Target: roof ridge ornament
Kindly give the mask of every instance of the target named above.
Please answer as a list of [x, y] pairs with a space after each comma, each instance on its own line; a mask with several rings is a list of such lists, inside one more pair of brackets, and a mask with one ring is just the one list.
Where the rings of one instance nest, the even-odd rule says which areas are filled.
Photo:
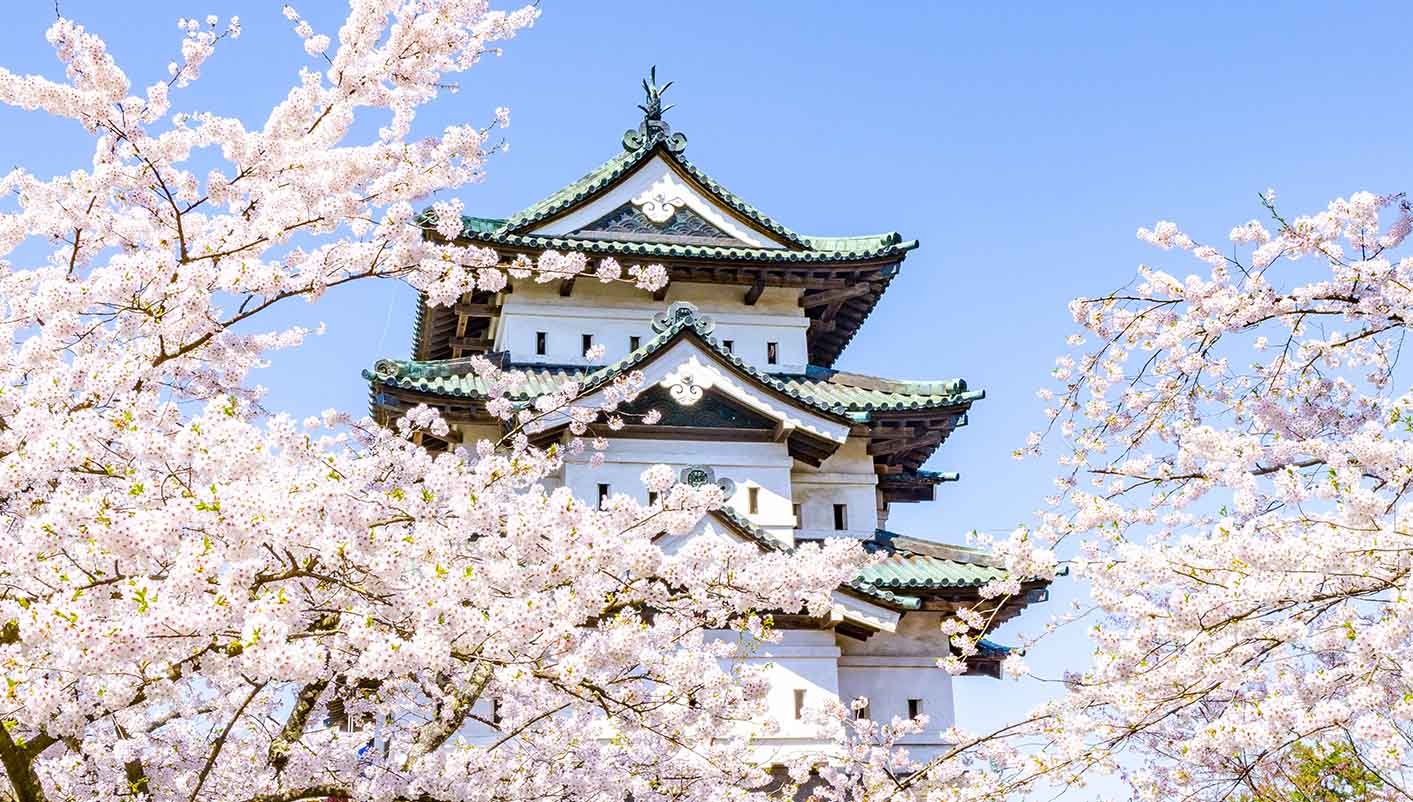
[[636, 130], [628, 130], [623, 137], [624, 150], [635, 151], [645, 149], [660, 142], [671, 152], [679, 154], [685, 150], [687, 139], [683, 134], [672, 132], [670, 126], [662, 119], [662, 115], [674, 105], [662, 106], [662, 96], [674, 82], [670, 81], [659, 87], [656, 80], [655, 65], [650, 68], [650, 76], [642, 81], [646, 101], [637, 107], [644, 112], [644, 118]]
[[660, 334], [680, 326], [691, 326], [704, 336], [708, 336], [714, 331], [715, 321], [710, 316], [702, 314], [694, 304], [686, 301], [674, 301], [665, 312], [656, 314], [653, 319], [652, 326], [654, 332]]

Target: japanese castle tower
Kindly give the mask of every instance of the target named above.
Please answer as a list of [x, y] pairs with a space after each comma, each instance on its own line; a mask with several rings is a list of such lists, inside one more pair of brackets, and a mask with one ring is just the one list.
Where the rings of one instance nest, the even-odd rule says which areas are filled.
[[[512, 256], [550, 250], [614, 257], [623, 265], [663, 263], [671, 283], [654, 294], [625, 284], [569, 279], [547, 284], [515, 279], [501, 292], [468, 294], [452, 307], [419, 306], [411, 361], [382, 359], [367, 371], [374, 414], [386, 422], [421, 402], [438, 407], [453, 426], [447, 443], [423, 442], [441, 449], [501, 436], [500, 424], [484, 411], [482, 388], [462, 357], [486, 354], [529, 374], [521, 402], [573, 378], [588, 394], [627, 370], [642, 371], [645, 388], [631, 409], [658, 409], [661, 420], [612, 431], [602, 467], [571, 456], [557, 481], [588, 501], [620, 493], [646, 494], [638, 475], [653, 463], [677, 465], [687, 481], [721, 482], [730, 494], [728, 508], [707, 516], [694, 535], [753, 541], [761, 549], [789, 549], [798, 542], [833, 537], [855, 538], [885, 557], [836, 591], [834, 612], [825, 619], [775, 616], [784, 638], [755, 657], [773, 666], [772, 709], [782, 728], [761, 743], [784, 758], [800, 750], [817, 751], [827, 745], [798, 720], [800, 709], [820, 695], [869, 699], [868, 715], [880, 720], [926, 713], [930, 725], [908, 745], [923, 760], [943, 746], [938, 734], [954, 722], [952, 678], [937, 665], [950, 649], [938, 625], [951, 609], [978, 601], [978, 586], [1005, 573], [980, 551], [892, 533], [885, 528], [892, 504], [932, 501], [938, 486], [959, 477], [921, 469], [985, 394], [960, 380], [903, 382], [832, 369], [918, 244], [895, 233], [833, 237], [801, 235], [755, 209], [685, 158], [687, 139], [662, 121], [659, 89], [644, 82], [648, 97], [643, 124], [624, 135], [620, 152], [578, 180], [506, 219], [465, 217], [460, 240]], [[986, 642], [967, 662], [969, 673], [995, 676], [1007, 649]], [[992, 619], [998, 625], [1045, 596], [1044, 583], [1030, 583]], [[563, 426], [539, 434], [544, 444], [569, 437]], [[585, 353], [596, 344], [607, 351], [592, 363]]]

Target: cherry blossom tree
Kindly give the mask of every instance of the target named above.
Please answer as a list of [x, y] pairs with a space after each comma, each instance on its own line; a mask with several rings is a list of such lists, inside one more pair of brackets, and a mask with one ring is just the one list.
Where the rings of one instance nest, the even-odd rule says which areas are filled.
[[1334, 754], [1388, 797], [1408, 798], [1413, 706], [1413, 539], [1410, 527], [1413, 474], [1413, 400], [1407, 368], [1399, 359], [1413, 310], [1413, 257], [1398, 253], [1413, 223], [1406, 199], [1359, 192], [1309, 216], [1286, 217], [1269, 191], [1260, 197], [1266, 218], [1233, 227], [1224, 246], [1205, 244], [1166, 221], [1137, 234], [1161, 250], [1182, 252], [1204, 265], [1201, 276], [1144, 268], [1130, 289], [1073, 302], [1071, 312], [1086, 334], [1071, 337], [1075, 352], [1056, 361], [1057, 391], [1042, 390], [1051, 424], [1022, 450], [1037, 453], [1048, 438], [1060, 443], [1058, 491], [1037, 525], [1020, 529], [997, 547], [1014, 572], [1054, 575], [1057, 552], [1089, 587], [1091, 606], [1068, 621], [1088, 628], [1095, 652], [1065, 680], [1066, 693], [1016, 728], [1030, 746], [990, 764], [993, 777], [1070, 784], [1096, 769], [1119, 771], [1140, 799], [1260, 798], [1302, 754]]
[[[661, 286], [664, 269], [557, 254], [505, 262], [493, 251], [445, 244], [460, 225], [460, 204], [437, 195], [481, 179], [502, 108], [488, 126], [461, 125], [414, 137], [415, 116], [460, 73], [534, 22], [536, 7], [500, 13], [475, 0], [357, 0], [334, 37], [285, 9], [310, 63], [258, 130], [214, 111], [172, 112], [200, 101], [189, 89], [210, 57], [240, 32], [237, 20], [183, 20], [180, 56], [166, 76], [137, 92], [96, 35], [61, 17], [47, 33], [66, 74], [61, 81], [0, 71], [0, 100], [80, 124], [93, 138], [91, 165], [48, 179], [17, 169], [0, 180], [0, 303], [0, 663], [6, 681], [0, 715], [0, 798], [15, 800], [438, 800], [748, 800], [765, 776], [750, 754], [750, 727], [762, 724], [764, 681], [708, 629], [769, 637], [762, 610], [827, 612], [828, 593], [857, 566], [858, 550], [839, 543], [778, 553], [701, 537], [670, 554], [655, 544], [657, 533], [688, 531], [721, 492], [678, 485], [662, 465], [643, 474], [662, 500], [646, 507], [619, 496], [601, 510], [544, 484], [566, 453], [532, 447], [529, 435], [549, 417], [573, 408], [571, 450], [590, 448], [588, 428], [636, 393], [641, 377], [626, 376], [585, 409], [572, 386], [522, 409], [507, 398], [523, 377], [480, 362], [507, 436], [435, 456], [414, 444], [417, 432], [446, 433], [448, 424], [421, 407], [387, 428], [334, 411], [302, 422], [265, 410], [249, 374], [276, 349], [298, 347], [310, 331], [260, 329], [268, 310], [360, 279], [400, 279], [443, 305], [474, 289], [500, 289], [509, 276], [547, 281], [587, 270], [601, 280]], [[492, 735], [474, 744], [461, 737], [474, 724]], [[364, 118], [381, 122], [375, 137], [359, 138]]]
[[[1139, 280], [1119, 292], [1074, 301], [1070, 308], [1081, 329], [1053, 370], [1058, 387], [1040, 390], [1050, 425], [1015, 453], [1024, 458], [1054, 443], [1062, 472], [1039, 520], [992, 544], [1011, 577], [984, 589], [994, 600], [1015, 592], [1015, 577], [1055, 577], [1063, 571], [1088, 585], [1089, 599], [1027, 643], [1041, 643], [1062, 627], [1086, 627], [1094, 653], [1075, 655], [1052, 700], [992, 732], [951, 731], [948, 752], [920, 766], [895, 747], [912, 723], [850, 723], [847, 708], [833, 710], [834, 721], [851, 728], [852, 748], [824, 773], [827, 799], [956, 802], [1070, 792], [1079, 796], [1100, 775], [1114, 775], [1140, 800], [1266, 800], [1318, 796], [1408, 800], [1413, 792], [1413, 528], [1413, 384], [1400, 356], [1413, 312], [1413, 257], [1399, 252], [1413, 226], [1413, 208], [1404, 197], [1356, 193], [1310, 216], [1286, 217], [1269, 191], [1260, 197], [1265, 218], [1235, 226], [1222, 247], [1202, 243], [1169, 221], [1138, 231], [1138, 237], [1164, 251], [1178, 251], [1202, 264], [1200, 276], [1141, 266]], [[985, 600], [944, 625], [960, 655], [973, 651], [997, 604]], [[1015, 653], [1004, 668], [1014, 677], [1030, 671]]]

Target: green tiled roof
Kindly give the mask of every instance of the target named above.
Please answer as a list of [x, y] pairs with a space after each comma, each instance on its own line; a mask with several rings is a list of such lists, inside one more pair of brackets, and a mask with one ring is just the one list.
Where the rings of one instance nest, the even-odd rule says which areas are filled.
[[1013, 652], [1020, 654], [1024, 654], [1024, 650], [1003, 645], [984, 638], [977, 641], [978, 651], [976, 657], [986, 659], [1003, 659], [1008, 656]]
[[663, 139], [648, 137], [642, 141], [641, 147], [619, 153], [584, 176], [509, 218], [501, 229], [501, 233], [509, 233], [521, 230], [585, 201], [632, 171], [657, 153], [677, 164], [680, 168], [725, 205], [785, 242], [803, 248], [811, 247], [803, 237], [770, 218], [730, 191], [669, 147]]
[[965, 547], [929, 542], [880, 530], [864, 545], [871, 553], [885, 553], [884, 559], [863, 568], [857, 580], [879, 588], [900, 591], [910, 591], [976, 587], [1006, 577], [1006, 571], [986, 552]]
[[[773, 536], [755, 525], [747, 518], [729, 507], [724, 506], [711, 512], [723, 519], [736, 530], [766, 548], [780, 550], [788, 550], [787, 546]], [[901, 595], [872, 584], [857, 576], [843, 586], [888, 605], [904, 609], [918, 609], [921, 605], [921, 599], [916, 597]]]
[[730, 525], [744, 535], [769, 549], [784, 550], [788, 548], [786, 544], [771, 534], [753, 524], [749, 519], [729, 506], [722, 506], [711, 513], [723, 519]]
[[683, 258], [735, 260], [781, 263], [821, 263], [871, 260], [900, 254], [919, 246], [916, 240], [904, 241], [895, 233], [847, 238], [809, 238], [813, 241], [838, 244], [837, 248], [811, 248], [807, 250], [791, 250], [783, 248], [761, 248], [661, 242], [641, 242], [574, 237], [521, 235], [507, 231], [503, 221], [464, 217], [462, 237], [486, 244], [519, 247], [532, 250], [558, 250], [622, 256], [636, 256], [652, 258]]
[[968, 391], [965, 380], [923, 381], [894, 380], [848, 373], [809, 365], [803, 375], [776, 374], [775, 378], [782, 382], [785, 386], [844, 407], [853, 412], [898, 411], [945, 406], [979, 400], [985, 397], [984, 391]]
[[503, 221], [500, 231], [509, 231], [531, 224], [571, 206], [587, 198], [611, 183], [645, 158], [652, 148], [644, 148], [638, 151], [625, 151], [617, 154], [583, 176]]
[[[745, 260], [785, 263], [839, 262], [873, 259], [899, 254], [917, 247], [917, 240], [904, 241], [897, 232], [863, 236], [829, 237], [803, 235], [793, 231], [751, 206], [681, 155], [663, 139], [648, 137], [635, 149], [619, 153], [580, 178], [507, 219], [463, 217], [462, 236], [476, 241], [534, 249], [554, 249], [633, 256]], [[791, 247], [779, 248], [734, 247], [679, 243], [622, 241], [577, 237], [529, 235], [525, 230], [592, 198], [646, 162], [654, 153], [668, 159], [724, 205]]]
[[846, 587], [869, 596], [886, 604], [908, 610], [918, 609], [921, 605], [921, 599], [915, 596], [900, 595], [882, 588], [856, 577], [847, 583]]
[[796, 245], [812, 247], [801, 236], [765, 215], [728, 190], [722, 185], [678, 154], [670, 156], [687, 172], [714, 195], [732, 209], [773, 233], [778, 237]]
[[[526, 381], [510, 396], [523, 402], [554, 391], [570, 380], [579, 382], [581, 392], [587, 392], [636, 367], [686, 329], [715, 354], [756, 380], [823, 413], [865, 422], [873, 413], [927, 409], [964, 405], [985, 398], [984, 391], [969, 391], [963, 379], [933, 382], [897, 381], [810, 367], [804, 375], [764, 373], [747, 364], [702, 330], [701, 316], [675, 319], [666, 329], [623, 358], [604, 367], [586, 368], [528, 366], [513, 368], [524, 375]], [[361, 375], [376, 384], [444, 397], [477, 399], [486, 397], [488, 384], [471, 370], [471, 359], [425, 362], [383, 359]]]

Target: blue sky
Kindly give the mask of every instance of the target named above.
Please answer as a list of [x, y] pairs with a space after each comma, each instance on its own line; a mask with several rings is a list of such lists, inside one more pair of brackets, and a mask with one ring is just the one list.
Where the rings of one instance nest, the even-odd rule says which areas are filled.
[[[800, 232], [843, 235], [895, 230], [922, 243], [838, 365], [843, 369], [901, 378], [964, 378], [989, 394], [928, 467], [962, 472], [963, 483], [942, 487], [937, 503], [898, 508], [889, 527], [922, 538], [954, 539], [970, 528], [1003, 532], [1024, 521], [1050, 490], [1051, 464], [1015, 463], [1008, 454], [1043, 422], [1035, 395], [1071, 329], [1065, 305], [1074, 295], [1103, 293], [1128, 282], [1140, 260], [1177, 271], [1195, 271], [1199, 263], [1148, 250], [1133, 238], [1137, 226], [1172, 218], [1199, 239], [1220, 245], [1230, 227], [1260, 214], [1255, 193], [1275, 186], [1285, 210], [1305, 212], [1352, 191], [1399, 192], [1413, 187], [1407, 155], [1411, 110], [1405, 67], [1407, 8], [1396, 3], [1182, 3], [1145, 5], [829, 2], [597, 3], [545, 0], [540, 24], [473, 71], [418, 121], [428, 133], [452, 122], [487, 122], [498, 104], [512, 108], [511, 150], [493, 161], [487, 182], [461, 192], [469, 214], [505, 216], [577, 177], [618, 150], [622, 131], [638, 123], [639, 80], [654, 63], [662, 80], [675, 80], [669, 122], [690, 138], [688, 157], [756, 206]], [[240, 14], [245, 33], [220, 49], [194, 90], [175, 94], [175, 109], [211, 108], [257, 126], [308, 61], [274, 0], [124, 3], [60, 0], [64, 12], [103, 36], [136, 85], [161, 77], [178, 46], [177, 17]], [[404, 286], [374, 284], [342, 290], [317, 307], [291, 307], [284, 319], [327, 323], [328, 334], [264, 372], [271, 407], [305, 415], [326, 407], [364, 410], [367, 390], [357, 371], [380, 356], [407, 354], [414, 297]], [[44, 176], [88, 165], [90, 141], [76, 125], [0, 108], [6, 158]], [[42, 35], [54, 16], [52, 0], [13, 0], [0, 36], [0, 63], [13, 71], [61, 75]], [[1050, 691], [1039, 681], [1006, 688], [978, 678], [958, 686], [958, 713], [965, 726], [996, 724]], [[1084, 639], [1067, 635], [1035, 650], [1032, 666], [1051, 678], [1084, 660]], [[296, 3], [321, 31], [334, 35], [340, 4]], [[1050, 613], [1039, 607], [1001, 635], [1033, 627]], [[1053, 611], [1078, 590], [1062, 582]]]

